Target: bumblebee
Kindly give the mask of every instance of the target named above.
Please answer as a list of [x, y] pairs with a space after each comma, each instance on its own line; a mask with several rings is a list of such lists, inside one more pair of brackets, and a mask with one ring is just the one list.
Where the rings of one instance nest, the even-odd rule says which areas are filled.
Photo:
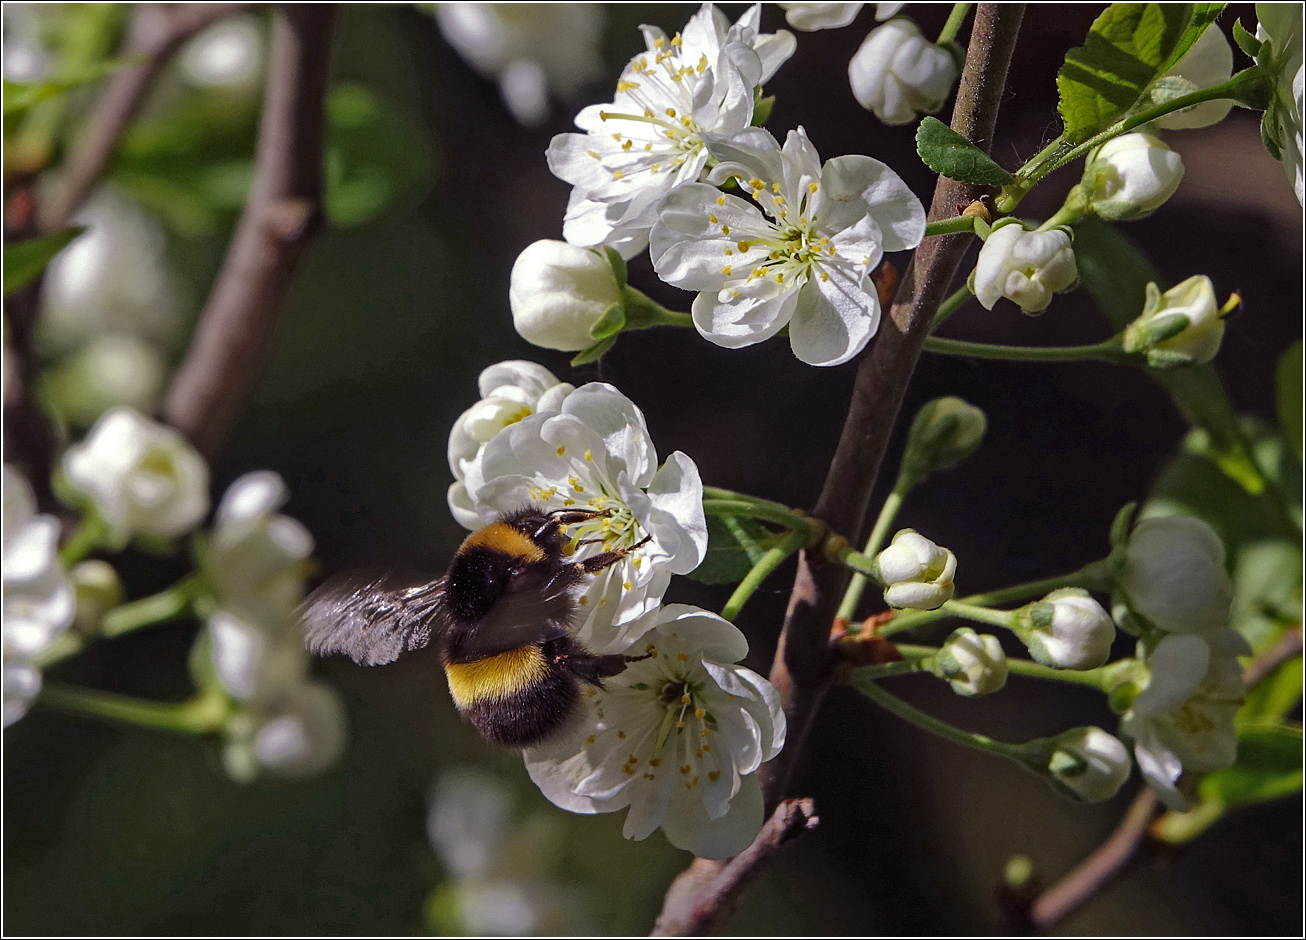
[[307, 599], [300, 613], [308, 649], [319, 656], [343, 652], [362, 665], [381, 665], [437, 640], [452, 699], [462, 715], [489, 741], [518, 748], [539, 744], [563, 728], [576, 709], [583, 683], [601, 688], [603, 679], [622, 673], [628, 663], [646, 656], [594, 655], [577, 642], [569, 630], [577, 608], [576, 590], [587, 577], [613, 564], [652, 538], [624, 549], [605, 551], [576, 562], [567, 558], [563, 528], [606, 514], [602, 512], [563, 510], [549, 513], [533, 506], [505, 515], [465, 538], [444, 576], [434, 581], [407, 582], [390, 575], [374, 578], [348, 576], [326, 583]]

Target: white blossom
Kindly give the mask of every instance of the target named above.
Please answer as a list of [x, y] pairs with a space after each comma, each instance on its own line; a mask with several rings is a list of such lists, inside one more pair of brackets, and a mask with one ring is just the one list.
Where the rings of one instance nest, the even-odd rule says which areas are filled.
[[1045, 231], [1026, 231], [1019, 220], [1009, 219], [995, 225], [980, 251], [972, 278], [973, 291], [981, 304], [990, 311], [1000, 298], [1007, 297], [1029, 314], [1043, 312], [1054, 294], [1067, 290], [1077, 284], [1078, 274], [1069, 231], [1060, 227]]
[[310, 681], [291, 686], [272, 700], [241, 712], [228, 721], [224, 729], [227, 739], [222, 758], [227, 774], [239, 782], [248, 782], [263, 773], [294, 779], [317, 774], [333, 764], [343, 752], [346, 741], [345, 709], [337, 692], [324, 683]]
[[1129, 538], [1118, 580], [1131, 609], [1166, 632], [1189, 633], [1217, 629], [1227, 623], [1231, 601], [1231, 585], [1225, 566], [1225, 550], [1222, 541], [1209, 524], [1195, 517], [1181, 514], [1142, 519], [1134, 528]]
[[871, 274], [886, 252], [914, 248], [924, 236], [925, 209], [899, 177], [884, 164], [865, 156], [841, 156], [822, 163], [802, 127], [789, 134], [783, 149], [764, 129], [752, 128], [728, 140], [713, 138], [708, 146], [721, 162], [710, 175], [719, 184], [733, 175], [755, 203], [699, 183], [682, 186], [663, 201], [649, 251], [658, 276], [675, 286], [699, 292], [691, 308], [698, 332], [716, 344], [735, 349], [766, 340], [787, 326], [795, 356], [813, 366], [845, 363], [863, 349], [879, 325], [880, 305]]
[[493, 775], [473, 768], [460, 768], [442, 774], [433, 791], [427, 817], [428, 839], [446, 868], [457, 878], [468, 879], [490, 875], [506, 841], [514, 802], [510, 791]]
[[88, 636], [94, 634], [99, 628], [104, 614], [125, 600], [125, 590], [117, 571], [107, 562], [101, 559], [89, 559], [76, 564], [69, 573], [69, 578], [74, 590], [76, 610], [74, 621], [75, 628], [81, 633]]
[[209, 469], [197, 451], [175, 431], [126, 408], [114, 408], [99, 419], [82, 442], [69, 447], [63, 457], [63, 470], [71, 487], [88, 500], [120, 539], [135, 535], [173, 539], [194, 529], [208, 511]]
[[1035, 660], [1053, 668], [1082, 670], [1095, 668], [1106, 664], [1115, 635], [1115, 625], [1107, 611], [1085, 591], [1075, 588], [1063, 588], [1049, 593], [1045, 598], [1023, 609], [1017, 631]]
[[[1167, 77], [1181, 79], [1192, 87], [1185, 87], [1185, 94], [1210, 88], [1228, 81], [1233, 72], [1233, 50], [1218, 25], [1211, 24], [1169, 73]], [[1233, 99], [1218, 99], [1200, 103], [1166, 115], [1152, 122], [1153, 126], [1166, 130], [1201, 128], [1217, 123], [1225, 118], [1234, 104]]]
[[79, 426], [88, 426], [107, 410], [117, 406], [128, 407], [144, 413], [154, 412], [162, 400], [168, 373], [166, 357], [158, 346], [130, 334], [107, 332], [91, 338], [43, 376], [50, 402], [69, 422]]
[[885, 585], [884, 600], [893, 607], [927, 610], [936, 609], [953, 597], [955, 587], [953, 581], [956, 568], [956, 559], [952, 552], [911, 529], [904, 529], [896, 533], [890, 544], [876, 556], [875, 562], [881, 582]]
[[[847, 26], [852, 23], [866, 4], [862, 3], [813, 2], [778, 3], [785, 13], [787, 23], [796, 29], [808, 32]], [[875, 20], [883, 21], [897, 14], [907, 4], [903, 3], [875, 3]]]
[[525, 752], [528, 772], [547, 798], [562, 808], [581, 813], [609, 812], [629, 807], [623, 831], [626, 838], [643, 839], [660, 826], [671, 843], [703, 857], [722, 858], [737, 854], [753, 840], [763, 823], [762, 798], [754, 771], [781, 750], [785, 739], [785, 720], [778, 694], [764, 678], [736, 664], [747, 652], [747, 642], [740, 630], [712, 613], [684, 605], [669, 605], [651, 613], [645, 638], [650, 658], [630, 664], [623, 673], [605, 681], [605, 689], [587, 688], [578, 720], [561, 738]]
[[509, 360], [488, 367], [481, 372], [478, 382], [481, 399], [461, 415], [452, 427], [448, 444], [448, 460], [455, 481], [448, 490], [448, 501], [452, 514], [459, 523], [469, 529], [480, 525], [480, 518], [473, 507], [464, 482], [471, 466], [478, 463], [486, 445], [502, 429], [540, 411], [558, 411], [566, 397], [575, 389], [573, 385], [561, 382], [544, 367], [523, 360]]
[[1194, 275], [1162, 293], [1154, 283], [1147, 284], [1145, 309], [1141, 316], [1125, 327], [1123, 347], [1126, 352], [1145, 352], [1150, 364], [1158, 367], [1209, 362], [1215, 357], [1220, 347], [1224, 331], [1222, 312], [1210, 278], [1204, 275]]
[[40, 689], [42, 673], [31, 662], [72, 624], [75, 614], [75, 594], [57, 554], [60, 526], [56, 517], [38, 513], [34, 494], [26, 480], [11, 465], [3, 464], [3, 533], [1, 546], [3, 579], [3, 720], [5, 727], [24, 716]]
[[1135, 132], [1112, 139], [1091, 154], [1085, 164], [1084, 185], [1089, 207], [1099, 217], [1113, 221], [1137, 219], [1148, 215], [1168, 200], [1178, 188], [1184, 173], [1184, 165], [1181, 156], [1152, 134]]
[[313, 537], [300, 522], [275, 511], [285, 503], [289, 494], [280, 476], [273, 471], [256, 471], [241, 476], [227, 488], [215, 514], [214, 523], [203, 557], [204, 570], [212, 585], [221, 607], [252, 624], [273, 630], [284, 624], [305, 593], [307, 571], [304, 564], [313, 551]]
[[502, 98], [515, 119], [524, 126], [537, 127], [549, 116], [549, 92], [568, 96], [602, 73], [601, 44], [605, 13], [598, 5], [574, 3], [526, 4], [504, 3], [441, 3], [435, 7], [435, 16], [442, 35], [474, 70], [483, 76], [498, 81]]
[[960, 72], [957, 62], [947, 49], [926, 39], [913, 21], [900, 17], [873, 29], [849, 62], [848, 73], [853, 95], [862, 106], [886, 124], [899, 125], [913, 122], [920, 113], [935, 113], [941, 108]]
[[1121, 721], [1121, 732], [1133, 739], [1135, 757], [1145, 778], [1169, 808], [1186, 810], [1186, 801], [1177, 784], [1183, 771], [1207, 772], [1229, 766], [1236, 760], [1237, 736], [1234, 719], [1246, 693], [1237, 657], [1252, 653], [1243, 636], [1227, 627], [1201, 634], [1172, 634], [1164, 636], [1147, 657], [1149, 680]]
[[191, 85], [208, 88], [246, 89], [256, 85], [262, 75], [265, 56], [263, 30], [259, 19], [251, 14], [225, 18], [204, 30], [188, 42], [178, 56], [181, 75]]
[[610, 245], [628, 259], [647, 246], [648, 231], [655, 221], [657, 204], [668, 192], [699, 179], [709, 161], [704, 134], [731, 136], [748, 127], [753, 115], [754, 92], [794, 50], [795, 42], [790, 32], [759, 36], [760, 5], [755, 5], [733, 26], [710, 4], [705, 4], [680, 33], [670, 38], [653, 26], [642, 27], [648, 50], [634, 57], [622, 73], [612, 103], [587, 107], [575, 119], [582, 132], [557, 135], [547, 153], [550, 171], [573, 186], [562, 232], [569, 243], [583, 247]]
[[520, 335], [532, 344], [551, 349], [577, 351], [590, 346], [596, 341], [590, 332], [611, 305], [622, 303], [622, 293], [606, 256], [600, 251], [576, 247], [565, 242], [553, 240], [539, 240], [530, 245], [518, 256], [511, 273], [509, 298], [515, 327]]
[[1277, 131], [1280, 158], [1286, 175], [1300, 203], [1306, 202], [1306, 186], [1303, 181], [1303, 151], [1306, 147], [1303, 135], [1304, 84], [1302, 7], [1293, 3], [1262, 3], [1256, 5], [1258, 24], [1255, 38], [1267, 44], [1257, 56], [1257, 63], [1276, 78], [1274, 93], [1266, 118]]
[[983, 695], [998, 691], [1005, 685], [1008, 675], [1007, 658], [996, 636], [978, 634], [968, 626], [953, 631], [934, 658], [933, 672], [947, 681], [954, 691], [963, 696]]
[[210, 617], [207, 624], [214, 675], [228, 695], [240, 702], [267, 702], [303, 683], [308, 677], [309, 659], [297, 634], [285, 627], [274, 629], [266, 625], [246, 622], [222, 609]]
[[488, 524], [504, 512], [532, 504], [549, 511], [566, 508], [607, 513], [568, 529], [578, 560], [607, 550], [632, 549], [625, 557], [594, 575], [578, 600], [583, 615], [572, 629], [581, 643], [596, 654], [617, 651], [630, 644], [648, 625], [639, 619], [658, 606], [673, 574], [688, 574], [703, 560], [707, 542], [701, 479], [693, 460], [677, 450], [660, 466], [641, 411], [611, 385], [591, 382], [567, 396], [558, 411], [540, 412], [516, 422], [495, 435], [468, 470], [466, 489], [478, 525]]
[[1083, 802], [1098, 802], [1109, 799], [1116, 794], [1127, 779], [1132, 767], [1128, 751], [1119, 739], [1097, 727], [1082, 727], [1066, 732], [1055, 739], [1056, 748], [1049, 761], [1047, 772], [1057, 789], [1073, 799]]

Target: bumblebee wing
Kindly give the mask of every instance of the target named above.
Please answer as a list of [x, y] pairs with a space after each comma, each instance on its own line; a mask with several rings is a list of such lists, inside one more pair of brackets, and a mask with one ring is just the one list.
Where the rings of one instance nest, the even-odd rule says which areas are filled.
[[487, 615], [451, 641], [456, 644], [456, 655], [461, 659], [478, 659], [548, 640], [566, 633], [575, 609], [575, 601], [571, 595], [571, 587], [576, 579], [570, 572], [552, 572], [541, 570], [528, 570], [518, 574], [499, 597]]
[[311, 594], [300, 607], [299, 615], [308, 649], [316, 655], [347, 654], [359, 665], [378, 665], [392, 662], [404, 652], [428, 646], [439, 617], [439, 607], [444, 580], [420, 581], [391, 574], [367, 575], [352, 573], [333, 577]]

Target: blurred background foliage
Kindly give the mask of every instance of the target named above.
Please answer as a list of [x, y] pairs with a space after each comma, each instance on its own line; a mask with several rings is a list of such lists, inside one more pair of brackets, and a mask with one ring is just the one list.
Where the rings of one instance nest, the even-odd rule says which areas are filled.
[[[294, 493], [286, 510], [314, 532], [323, 573], [366, 563], [440, 570], [463, 534], [445, 507], [447, 431], [475, 398], [478, 372], [501, 359], [532, 358], [568, 381], [609, 380], [641, 406], [661, 454], [679, 448], [694, 456], [706, 481], [804, 507], [813, 503], [839, 433], [855, 367], [806, 368], [779, 342], [725, 353], [685, 330], [626, 335], [601, 363], [570, 370], [564, 355], [530, 348], [511, 328], [507, 275], [518, 252], [537, 238], [558, 237], [569, 187], [549, 174], [542, 153], [582, 104], [604, 100], [648, 21], [674, 32], [696, 7], [628, 4], [605, 8], [604, 76], [556, 107], [539, 128], [516, 124], [493, 83], [473, 72], [440, 36], [430, 12], [410, 6], [343, 6], [336, 31], [326, 151], [328, 225], [301, 270], [268, 367], [230, 445], [214, 467], [214, 493], [249, 468], [276, 469]], [[553, 810], [529, 782], [516, 755], [492, 751], [451, 709], [435, 656], [419, 654], [378, 670], [330, 660], [317, 666], [347, 696], [352, 744], [337, 768], [310, 783], [230, 783], [211, 743], [68, 718], [38, 708], [4, 734], [5, 926], [10, 933], [404, 933], [472, 930], [464, 903], [501, 910], [512, 899], [459, 899], [455, 862], [432, 851], [424, 821], [434, 780], [463, 767], [494, 775], [515, 835], [492, 871], [553, 900], [534, 908], [538, 931], [646, 933], [672, 876], [689, 860], [657, 835], [640, 844], [621, 840], [621, 816], [577, 817]], [[1010, 856], [1028, 854], [1041, 878], [1052, 882], [1101, 842], [1125, 809], [1133, 786], [1105, 805], [1071, 806], [1023, 771], [930, 738], [837, 688], [820, 715], [799, 786], [815, 797], [822, 824], [747, 892], [731, 933], [988, 933], [1002, 922], [995, 891]], [[963, 594], [1059, 573], [1103, 555], [1115, 510], [1159, 487], [1178, 498], [1202, 479], [1183, 420], [1144, 374], [1099, 363], [1055, 365], [983, 362], [925, 355], [909, 392], [906, 413], [939, 394], [959, 395], [988, 412], [989, 436], [973, 459], [916, 491], [900, 519], [956, 551]], [[1170, 284], [1197, 272], [1244, 299], [1216, 365], [1240, 411], [1274, 421], [1274, 361], [1301, 334], [1301, 214], [1278, 166], [1262, 149], [1254, 116], [1237, 112], [1224, 124], [1171, 135], [1189, 170], [1183, 187], [1162, 213], [1127, 228]], [[177, 363], [244, 199], [258, 117], [261, 57], [247, 78], [214, 86], [197, 82], [183, 50], [128, 133], [108, 176], [112, 194], [157, 232], [177, 326], [144, 336], [167, 368]], [[1228, 815], [1189, 847], [1155, 855], [1057, 928], [1062, 933], [1295, 933], [1301, 901], [1301, 805], [1295, 796]], [[935, 179], [914, 154], [913, 127], [883, 127], [854, 102], [843, 69], [872, 20], [868, 10], [850, 28], [800, 35], [797, 53], [766, 89], [778, 99], [767, 125], [778, 135], [802, 123], [823, 155], [866, 152], [890, 164], [926, 200]], [[5, 179], [60, 159], [124, 30], [122, 6], [83, 4], [28, 11], [73, 90], [26, 102], [5, 91]], [[1008, 165], [1034, 152], [1056, 129], [1054, 72], [1101, 7], [1031, 6], [1012, 69], [993, 155]], [[890, 686], [912, 702], [964, 727], [1014, 740], [1053, 733], [1073, 723], [1115, 724], [1100, 696], [1074, 688], [1013, 681], [1001, 695], [963, 702], [938, 683], [908, 677]], [[151, 697], [182, 699], [195, 624], [126, 637], [60, 667], [57, 678]], [[1084, 291], [1063, 297], [1040, 319], [969, 307], [954, 317], [953, 336], [992, 342], [1063, 345], [1100, 340], [1107, 330]], [[46, 332], [41, 346], [47, 400], [72, 427], [90, 423], [85, 367], [69, 375], [77, 343]], [[766, 672], [788, 593], [789, 566], [755, 599], [739, 622], [752, 642], [748, 665]], [[122, 573], [136, 593], [161, 588], [180, 572], [148, 556], [127, 556]], [[645, 258], [632, 264], [631, 281], [668, 306], [686, 308], [689, 298], [657, 282]], [[667, 599], [720, 607], [729, 588], [677, 582]], [[1040, 186], [1024, 204], [1031, 217], [1050, 215], [1075, 179]], [[266, 10], [237, 18], [266, 54]], [[927, 35], [941, 26], [947, 6], [913, 6]], [[1220, 23], [1255, 20], [1249, 5], [1234, 5]], [[6, 59], [15, 18], [6, 4]]]

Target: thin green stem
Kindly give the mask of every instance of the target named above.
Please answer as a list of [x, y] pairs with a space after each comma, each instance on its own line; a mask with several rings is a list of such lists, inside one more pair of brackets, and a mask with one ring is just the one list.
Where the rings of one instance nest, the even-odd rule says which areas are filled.
[[954, 3], [953, 7], [935, 43], [940, 44], [953, 41], [960, 30], [973, 3]]
[[939, 307], [932, 322], [931, 331], [937, 330], [939, 326], [966, 303], [973, 295], [968, 285], [964, 285], [944, 300]]
[[768, 521], [790, 528], [810, 532], [815, 523], [813, 519], [779, 503], [715, 487], [704, 487], [703, 508], [708, 515], [740, 516]]
[[973, 233], [975, 228], [975, 218], [968, 216], [958, 216], [951, 218], [939, 220], [927, 223], [925, 233], [926, 237], [941, 235], [961, 233]]
[[969, 748], [1013, 760], [1023, 765], [1029, 765], [1022, 746], [994, 740], [983, 735], [964, 731], [923, 712], [882, 688], [874, 681], [862, 678], [860, 669], [852, 672], [852, 682], [856, 688], [877, 704], [901, 718], [937, 736]]
[[[1027, 677], [1080, 685], [1084, 685], [1106, 692], [1107, 667], [1090, 670], [1075, 670], [1055, 669], [1030, 660], [1014, 658], [1007, 658], [1007, 665], [1010, 673]], [[938, 647], [910, 644], [896, 644], [896, 647], [906, 660], [921, 661], [938, 653]]]
[[176, 703], [155, 702], [112, 693], [59, 683], [46, 683], [38, 696], [37, 703], [66, 713], [107, 719], [143, 727], [202, 735], [223, 728], [233, 710], [232, 704], [220, 691], [204, 692], [184, 702]]
[[998, 610], [962, 601], [951, 600], [944, 603], [940, 609], [952, 616], [956, 616], [976, 622], [1000, 627], [1006, 629], [1011, 629], [1014, 622], [1012, 611]]
[[114, 638], [144, 627], [183, 616], [191, 610], [198, 581], [195, 576], [190, 576], [177, 584], [156, 594], [120, 605], [106, 612], [101, 622], [99, 633], [106, 638]]
[[[967, 604], [995, 606], [1042, 596], [1060, 587], [1078, 587], [1090, 590], [1104, 590], [1108, 585], [1105, 569], [1105, 559], [1089, 564], [1072, 573], [1025, 583], [989, 592], [967, 596], [961, 600]], [[877, 635], [886, 637], [948, 618], [952, 615], [946, 607], [931, 611], [899, 611], [891, 621], [877, 628]]]
[[[906, 490], [898, 486], [885, 500], [862, 554], [873, 559], [881, 548], [906, 495]], [[851, 624], [857, 607], [869, 579], [867, 575], [858, 571], [851, 578], [835, 617]]]
[[889, 677], [912, 674], [929, 671], [930, 665], [925, 659], [905, 659], [900, 661], [861, 667], [857, 669], [856, 675], [859, 680], [876, 680]]
[[107, 525], [97, 513], [90, 511], [84, 517], [65, 543], [57, 550], [60, 560], [66, 568], [72, 566], [81, 561], [92, 552], [104, 546], [108, 530]]
[[1123, 352], [1118, 336], [1097, 344], [1063, 347], [1025, 347], [972, 342], [934, 336], [925, 339], [924, 348], [929, 352], [978, 358], [1023, 361], [1043, 361], [1047, 362], [1093, 360], [1122, 363], [1133, 363], [1136, 358]]
[[778, 544], [767, 551], [739, 584], [721, 611], [721, 615], [725, 620], [733, 621], [747, 601], [769, 575], [792, 554], [802, 547], [806, 539], [806, 532], [802, 530], [792, 530]]

